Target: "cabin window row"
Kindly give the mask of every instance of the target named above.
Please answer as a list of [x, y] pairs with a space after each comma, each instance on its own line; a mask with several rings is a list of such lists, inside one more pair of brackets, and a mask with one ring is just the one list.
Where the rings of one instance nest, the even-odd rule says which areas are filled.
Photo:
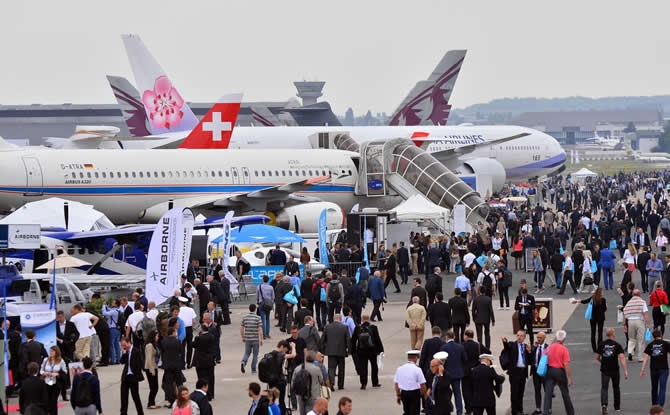
[[[101, 172], [71, 172], [71, 179], [97, 178], [109, 179], [134, 178], [165, 178], [224, 177], [230, 178], [232, 171], [213, 171], [178, 171], [155, 171], [123, 172], [119, 171]], [[254, 170], [255, 177], [270, 177], [274, 176], [279, 177], [294, 177], [311, 177], [319, 175], [325, 176], [330, 173], [330, 170], [287, 170], [273, 170]], [[232, 173], [232, 177], [238, 177], [238, 171], [233, 168]], [[248, 178], [249, 174], [247, 169], [242, 169], [243, 175]], [[352, 174], [350, 169], [347, 174]], [[343, 169], [342, 174], [347, 173]]]
[[540, 150], [540, 146], [505, 146], [505, 150], [519, 151], [536, 150]]

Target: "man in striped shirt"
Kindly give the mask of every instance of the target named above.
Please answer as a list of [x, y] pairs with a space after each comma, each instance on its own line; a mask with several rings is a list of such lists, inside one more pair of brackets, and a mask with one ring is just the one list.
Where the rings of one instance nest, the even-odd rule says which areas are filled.
[[628, 346], [627, 348], [629, 361], [633, 358], [632, 353], [635, 348], [638, 361], [642, 362], [645, 345], [645, 327], [651, 328], [648, 316], [648, 308], [645, 300], [640, 297], [640, 290], [636, 288], [633, 292], [633, 296], [626, 305], [623, 310], [624, 318], [624, 332], [628, 334]]
[[252, 366], [252, 373], [255, 374], [257, 370], [257, 365], [259, 350], [263, 343], [263, 329], [260, 317], [256, 313], [257, 304], [249, 304], [249, 313], [242, 318], [240, 328], [240, 332], [241, 338], [245, 345], [245, 351], [241, 363], [241, 372], [245, 374], [245, 368], [250, 354], [253, 353]]

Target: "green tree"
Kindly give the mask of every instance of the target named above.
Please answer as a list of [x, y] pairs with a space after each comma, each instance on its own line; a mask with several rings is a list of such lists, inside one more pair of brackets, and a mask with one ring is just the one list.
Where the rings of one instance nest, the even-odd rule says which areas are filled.
[[670, 122], [667, 122], [664, 128], [663, 134], [659, 137], [658, 146], [652, 148], [652, 152], [670, 152]]

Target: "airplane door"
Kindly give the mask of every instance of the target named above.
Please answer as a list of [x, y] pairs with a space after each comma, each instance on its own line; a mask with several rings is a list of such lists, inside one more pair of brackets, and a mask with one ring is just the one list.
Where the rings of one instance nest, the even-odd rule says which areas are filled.
[[239, 173], [237, 168], [231, 168], [231, 172], [232, 180], [233, 184], [239, 184], [240, 180], [239, 179]]
[[242, 182], [245, 184], [249, 184], [250, 182], [250, 178], [249, 169], [246, 167], [244, 167], [240, 170], [242, 170]]
[[23, 157], [22, 160], [24, 164], [26, 175], [26, 191], [23, 195], [30, 196], [39, 196], [43, 194], [43, 178], [41, 166], [37, 158], [33, 157]]

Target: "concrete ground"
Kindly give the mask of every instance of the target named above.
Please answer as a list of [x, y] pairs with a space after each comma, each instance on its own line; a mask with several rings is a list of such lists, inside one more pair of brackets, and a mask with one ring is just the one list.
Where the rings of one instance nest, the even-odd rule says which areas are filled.
[[[329, 409], [334, 414], [337, 410], [337, 402], [342, 395], [353, 399], [354, 413], [362, 413], [369, 411], [389, 410], [393, 413], [401, 413], [401, 407], [396, 404], [393, 386], [393, 376], [396, 368], [405, 362], [405, 353], [409, 346], [409, 332], [404, 326], [404, 313], [411, 289], [411, 285], [403, 285], [401, 294], [390, 294], [389, 302], [382, 313], [384, 321], [377, 324], [386, 349], [383, 369], [380, 374], [381, 389], [361, 390], [351, 359], [347, 359], [345, 389], [334, 392]], [[248, 365], [246, 374], [240, 373], [240, 362], [243, 352], [243, 345], [239, 336], [239, 321], [246, 312], [248, 301], [234, 302], [232, 309], [232, 325], [223, 327], [222, 344], [222, 364], [216, 367], [216, 398], [211, 402], [215, 413], [247, 414], [250, 403], [246, 390], [249, 382], [258, 381], [257, 377], [251, 374]], [[119, 413], [121, 366], [99, 368], [103, 397], [103, 412], [108, 413]], [[500, 336], [513, 337], [511, 318], [513, 311], [496, 311], [497, 325], [492, 328], [492, 347], [494, 355], [498, 356], [501, 349]], [[554, 301], [554, 326], [558, 328], [563, 326], [577, 306], [570, 304], [567, 295]], [[586, 363], [578, 370], [596, 371], [597, 367], [592, 362], [590, 356], [578, 354], [576, 350], [587, 349], [586, 332], [578, 339], [572, 329], [568, 341], [578, 343], [570, 348], [575, 350], [575, 357]], [[585, 385], [578, 376], [573, 390], [590, 396], [597, 392], [597, 386], [590, 380]], [[273, 327], [271, 333], [272, 339], [262, 346], [261, 355], [272, 350], [277, 341], [288, 336]], [[509, 406], [509, 389], [507, 386], [503, 395], [498, 402], [498, 413], [505, 413]], [[195, 369], [184, 371], [190, 389], [194, 386], [196, 378]], [[452, 289], [455, 274], [443, 276], [445, 290]], [[143, 381], [140, 390], [145, 407], [149, 386]], [[515, 287], [521, 278], [531, 278], [530, 274], [517, 271], [514, 275]], [[575, 325], [585, 327], [581, 313], [576, 313]], [[168, 414], [168, 409], [146, 410], [158, 414]], [[68, 402], [60, 411], [70, 411]], [[532, 383], [526, 395], [532, 397]], [[131, 400], [129, 413], [135, 413]], [[526, 405], [527, 412], [532, 412], [533, 407]], [[17, 399], [11, 399], [10, 404], [18, 404]], [[159, 390], [158, 398], [163, 398], [163, 392]], [[425, 330], [428, 336], [429, 330], [428, 323]], [[370, 305], [366, 311], [371, 311]]]

